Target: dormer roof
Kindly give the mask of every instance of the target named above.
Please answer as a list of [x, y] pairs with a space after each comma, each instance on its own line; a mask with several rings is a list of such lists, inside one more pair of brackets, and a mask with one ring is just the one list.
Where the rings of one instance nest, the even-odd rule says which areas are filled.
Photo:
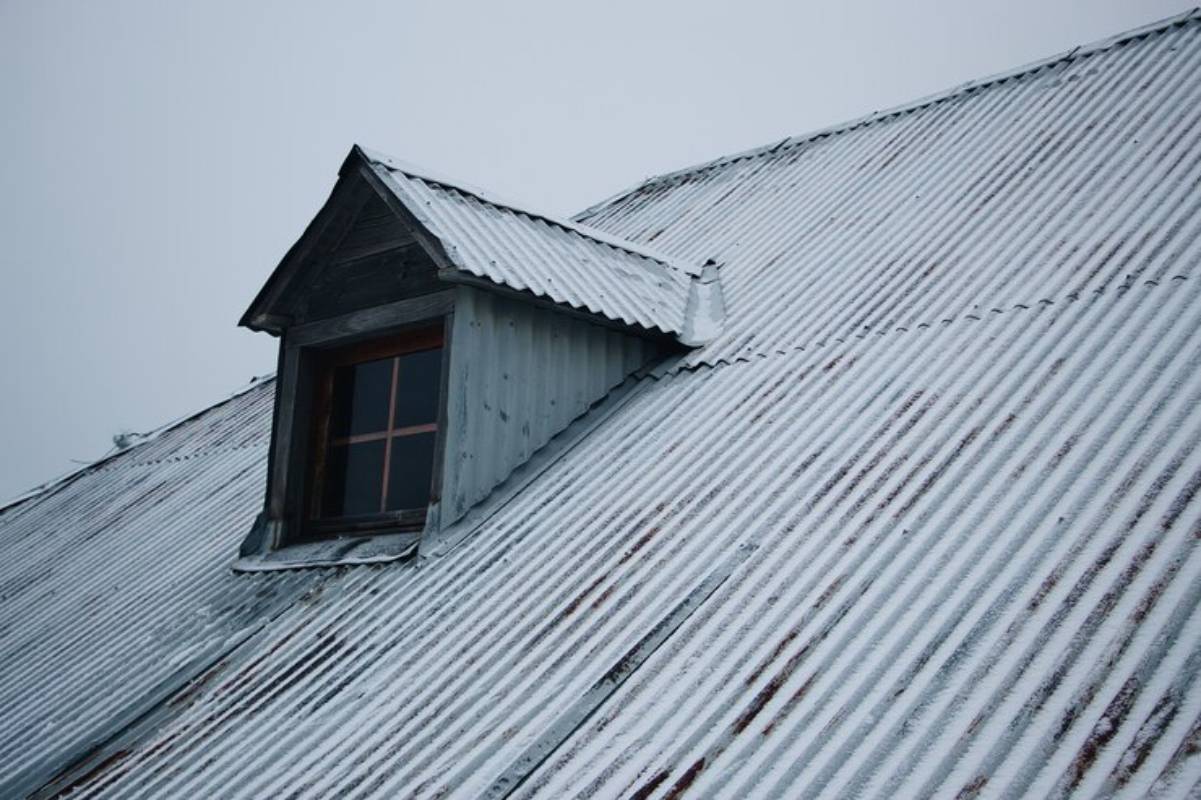
[[[721, 302], [712, 302], [717, 271], [663, 255], [651, 249], [562, 218], [522, 208], [480, 190], [356, 145], [339, 171], [341, 181], [360, 179], [367, 181], [436, 264], [438, 281], [469, 284], [593, 317], [636, 332], [671, 338], [687, 345], [703, 344], [710, 336], [721, 313]], [[304, 246], [305, 237], [320, 236], [321, 228], [312, 226], [278, 267], [243, 318], [242, 325], [276, 333], [282, 328], [273, 303], [298, 273], [297, 256], [315, 250]]]

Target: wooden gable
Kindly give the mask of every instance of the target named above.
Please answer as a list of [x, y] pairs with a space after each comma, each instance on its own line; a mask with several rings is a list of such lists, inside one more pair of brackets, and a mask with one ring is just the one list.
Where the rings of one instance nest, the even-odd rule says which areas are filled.
[[330, 196], [316, 217], [277, 267], [244, 316], [241, 325], [277, 335], [290, 327], [448, 288], [438, 279], [437, 265], [409, 226], [357, 169], [344, 169]]

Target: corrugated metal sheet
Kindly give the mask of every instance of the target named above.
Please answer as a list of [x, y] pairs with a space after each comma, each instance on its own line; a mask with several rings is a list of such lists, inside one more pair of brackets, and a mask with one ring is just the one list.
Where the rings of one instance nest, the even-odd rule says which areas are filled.
[[684, 332], [689, 289], [693, 275], [699, 275], [699, 269], [571, 222], [517, 209], [468, 190], [425, 177], [379, 155], [363, 151], [383, 168], [390, 190], [441, 243], [456, 267], [478, 278], [648, 330], [677, 335]]
[[629, 796], [649, 784], [659, 796], [690, 780], [696, 796], [862, 791], [890, 796], [948, 795], [977, 785], [986, 796], [1022, 789], [1038, 797], [1063, 781], [1087, 797], [1106, 784], [1136, 797], [1156, 780], [1197, 781], [1201, 764], [1188, 745], [1201, 716], [1197, 663], [1201, 649], [1201, 516], [1195, 495], [1201, 480], [1201, 283], [1193, 279], [864, 340], [647, 382], [640, 394], [449, 555], [412, 568], [355, 569], [307, 606], [283, 615], [175, 719], [95, 783], [108, 795], [331, 796], [471, 796], [484, 791], [590, 687], [620, 669], [626, 654], [741, 544], [754, 546], [751, 555], [551, 761], [521, 787], [523, 794]]
[[850, 797], [1142, 795], [1159, 779], [1185, 789], [1201, 777], [1195, 746], [1201, 715], [1201, 504], [1201, 299], [1196, 275], [1187, 280], [1084, 299], [1057, 308], [1029, 309], [722, 368], [710, 378], [680, 377], [659, 390], [682, 417], [722, 422], [667, 430], [657, 452], [687, 451], [658, 465], [678, 479], [667, 505], [656, 507], [653, 490], [634, 499], [649, 515], [624, 541], [654, 534], [635, 567], [615, 569], [593, 596], [618, 587], [596, 613], [646, 603], [703, 574], [734, 544], [751, 544], [757, 552], [524, 788], [522, 796], [668, 796], [679, 786], [696, 796]]
[[[453, 551], [416, 563], [335, 571], [178, 694], [153, 731], [128, 740], [77, 782], [79, 796], [662, 797], [1180, 796], [1201, 789], [1201, 233], [1196, 93], [1201, 89], [1201, 23], [1191, 21], [851, 130], [655, 183], [593, 214], [593, 221], [694, 258], [722, 261], [731, 326], [719, 342], [598, 410], [604, 421], [579, 440], [568, 434], [555, 462], [517, 494], [485, 501], [480, 526]], [[225, 571], [261, 491], [261, 469], [245, 472], [243, 502], [226, 499], [202, 469], [262, 447], [190, 449], [187, 425], [177, 440], [191, 458], [172, 462], [166, 437], [161, 464], [197, 464], [198, 483], [157, 512], [139, 505], [119, 524], [93, 531], [104, 580], [74, 571], [77, 595], [124, 582], [110, 597], [143, 621], [174, 621], [157, 594], [141, 598], [149, 551], [205, 576]], [[85, 480], [105, 503], [131, 504], [136, 449], [116, 463], [0, 514], [0, 543], [18, 526], [64, 553], [91, 528], [55, 498]], [[133, 643], [99, 644], [140, 630], [114, 610], [82, 628], [63, 599], [49, 593], [26, 605], [25, 630], [65, 626], [55, 653], [74, 664], [122, 646], [124, 664], [141, 665]], [[298, 576], [220, 577], [182, 587], [184, 608], [220, 608], [250, 585], [286, 598]], [[30, 693], [53, 688], [52, 654], [4, 671], [5, 698], [38, 720]], [[58, 707], [116, 705], [85, 680], [72, 678]], [[0, 725], [8, 765], [36, 752], [4, 713]], [[260, 402], [243, 422], [264, 436], [271, 410]], [[172, 514], [194, 520], [180, 534], [165, 524]], [[1041, 135], [1046, 161], [1024, 157]], [[41, 569], [66, 586], [56, 558]], [[845, 171], [869, 163], [875, 179]], [[170, 639], [152, 652], [169, 659]]]
[[293, 575], [280, 582], [237, 578], [229, 570], [230, 554], [262, 503], [264, 468], [273, 385], [268, 381], [158, 437], [0, 512], [0, 796], [20, 796], [112, 733], [115, 720], [151, 707], [300, 594], [316, 575]]

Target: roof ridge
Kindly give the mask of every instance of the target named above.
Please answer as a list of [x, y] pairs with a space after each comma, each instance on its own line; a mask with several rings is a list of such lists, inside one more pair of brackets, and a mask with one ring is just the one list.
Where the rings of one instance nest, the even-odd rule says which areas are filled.
[[[268, 373], [260, 376], [253, 376], [249, 382], [232, 391], [225, 397], [208, 404], [198, 410], [176, 417], [141, 434], [137, 434], [138, 440], [130, 446], [118, 449], [112, 448], [94, 460], [81, 465], [9, 499], [0, 501], [0, 515], [31, 500], [51, 492], [71, 482], [87, 472], [112, 469], [116, 459], [134, 452], [145, 445], [157, 440], [164, 434], [188, 423], [220, 407], [229, 403], [274, 380], [276, 373]], [[165, 459], [148, 459], [121, 465], [130, 467], [159, 463]], [[236, 449], [252, 445], [240, 445], [228, 448]]]
[[700, 274], [701, 267], [638, 243], [629, 241], [568, 218], [564, 218], [540, 211], [536, 211], [517, 203], [500, 198], [494, 194], [471, 184], [442, 176], [435, 172], [392, 157], [379, 151], [356, 145], [366, 159], [393, 172], [399, 172], [407, 176], [470, 196], [488, 205], [535, 219], [539, 219], [572, 233], [601, 244], [623, 250], [633, 255], [657, 262], [670, 269], [695, 277]]
[[1047, 67], [1104, 52], [1132, 40], [1163, 32], [1191, 21], [1201, 19], [1201, 6], [1196, 6], [1182, 13], [1133, 28], [1009, 69], [976, 78], [943, 90], [881, 110], [874, 111], [848, 120], [776, 141], [647, 178], [633, 187], [622, 190], [574, 214], [571, 219], [578, 223], [616, 202], [649, 188], [802, 145], [964, 96], [977, 90], [1013, 79], [1025, 77]]

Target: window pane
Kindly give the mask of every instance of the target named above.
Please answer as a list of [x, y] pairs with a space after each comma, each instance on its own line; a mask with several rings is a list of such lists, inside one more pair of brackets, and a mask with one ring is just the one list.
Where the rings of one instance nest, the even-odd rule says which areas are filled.
[[423, 508], [428, 505], [430, 496], [435, 434], [431, 432], [405, 436], [392, 437], [392, 449], [389, 476], [387, 509], [392, 510]]
[[331, 435], [335, 438], [387, 430], [388, 404], [391, 388], [392, 358], [373, 361], [336, 367], [334, 373], [332, 407], [331, 412]]
[[332, 447], [327, 452], [323, 517], [333, 517], [379, 513], [385, 449], [385, 442], [383, 439], [364, 443]]
[[437, 422], [441, 372], [442, 350], [439, 348], [400, 356], [394, 427], [400, 428]]

